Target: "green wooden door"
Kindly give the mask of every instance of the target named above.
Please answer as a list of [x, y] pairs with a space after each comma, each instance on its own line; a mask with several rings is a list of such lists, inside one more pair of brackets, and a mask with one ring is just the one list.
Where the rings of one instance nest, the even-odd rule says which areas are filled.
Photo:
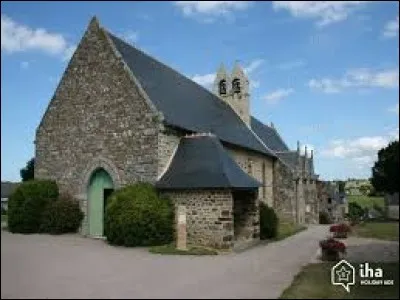
[[103, 236], [104, 214], [104, 189], [113, 189], [113, 183], [111, 178], [109, 174], [103, 169], [97, 169], [92, 175], [89, 183], [88, 190], [88, 198], [89, 214], [88, 218], [89, 224], [89, 234], [92, 236]]

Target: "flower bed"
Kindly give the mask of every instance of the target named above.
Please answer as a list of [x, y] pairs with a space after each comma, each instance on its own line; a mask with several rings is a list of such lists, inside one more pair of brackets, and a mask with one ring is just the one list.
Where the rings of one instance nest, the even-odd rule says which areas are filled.
[[341, 259], [344, 255], [346, 252], [346, 248], [345, 244], [332, 238], [330, 238], [319, 242], [321, 243], [320, 244], [321, 252], [322, 256], [321, 259], [327, 261], [337, 261]]
[[333, 237], [338, 238], [347, 238], [347, 234], [351, 231], [350, 226], [344, 223], [340, 223], [342, 224], [337, 224], [330, 226], [330, 232], [333, 233]]

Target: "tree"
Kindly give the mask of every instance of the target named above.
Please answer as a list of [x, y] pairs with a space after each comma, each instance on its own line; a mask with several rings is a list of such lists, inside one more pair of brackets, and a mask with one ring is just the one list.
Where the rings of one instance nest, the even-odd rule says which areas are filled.
[[34, 158], [33, 158], [27, 162], [26, 167], [20, 170], [20, 175], [22, 179], [22, 181], [26, 181], [34, 179]]
[[399, 141], [392, 141], [388, 146], [383, 148], [378, 151], [378, 161], [376, 161], [372, 169], [372, 175], [371, 182], [373, 186], [377, 192], [383, 192], [391, 194], [399, 192], [399, 188], [398, 184], [399, 180]]

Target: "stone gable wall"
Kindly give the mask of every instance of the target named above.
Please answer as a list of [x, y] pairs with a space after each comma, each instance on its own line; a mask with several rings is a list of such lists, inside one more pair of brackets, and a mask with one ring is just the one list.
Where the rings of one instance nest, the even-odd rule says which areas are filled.
[[231, 156], [236, 162], [246, 173], [250, 175], [256, 179], [263, 184], [263, 162], [265, 166], [265, 185], [259, 188], [258, 194], [259, 200], [273, 207], [273, 201], [274, 197], [273, 192], [273, 159], [269, 159], [262, 155], [249, 151], [243, 149], [235, 148], [229, 146], [225, 146]]
[[159, 124], [156, 112], [149, 106], [138, 89], [132, 81], [122, 62], [115, 54], [103, 30], [94, 22], [89, 27], [82, 39], [65, 72], [36, 134], [35, 165], [35, 178], [52, 179], [57, 181], [61, 191], [67, 191], [80, 199], [85, 213], [87, 208], [86, 197], [86, 188], [92, 171], [97, 167], [103, 167], [110, 173], [116, 187], [139, 180], [154, 182], [157, 176], [157, 150], [158, 140], [157, 135]]
[[160, 176], [166, 169], [174, 154], [174, 152], [178, 145], [181, 137], [185, 135], [183, 131], [175, 130], [169, 127], [164, 127], [159, 130], [158, 137], [158, 176]]

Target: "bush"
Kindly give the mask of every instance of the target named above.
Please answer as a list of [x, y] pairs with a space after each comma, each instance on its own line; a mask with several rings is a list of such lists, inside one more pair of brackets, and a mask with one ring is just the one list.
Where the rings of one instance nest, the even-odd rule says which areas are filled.
[[77, 232], [79, 228], [84, 217], [84, 215], [80, 208], [78, 200], [73, 199], [70, 195], [64, 194], [56, 201], [51, 203], [47, 208], [45, 213], [43, 217], [43, 223], [41, 224], [40, 231], [46, 233], [54, 234], [73, 233]]
[[351, 231], [351, 227], [344, 223], [339, 223], [341, 224], [338, 224], [330, 226], [330, 230], [328, 230], [332, 233], [347, 233]]
[[350, 219], [353, 223], [357, 223], [358, 221], [362, 219], [362, 218], [365, 214], [365, 211], [358, 203], [354, 202], [350, 202], [348, 205], [349, 211], [348, 215]]
[[261, 240], [274, 238], [277, 237], [278, 231], [278, 218], [273, 208], [268, 207], [268, 205], [262, 202], [260, 204], [260, 238]]
[[129, 246], [154, 246], [169, 243], [174, 240], [174, 208], [171, 201], [166, 198], [158, 196], [156, 191], [152, 185], [147, 183], [137, 183], [137, 184], [125, 187], [114, 192], [110, 197], [105, 213], [105, 219], [104, 232], [108, 242], [111, 244]]
[[11, 233], [35, 233], [39, 232], [41, 224], [43, 220], [43, 216], [48, 205], [57, 199], [59, 191], [57, 185], [54, 181], [46, 180], [32, 180], [21, 183], [11, 195], [9, 199], [8, 210], [8, 227]]
[[331, 224], [332, 222], [332, 221], [328, 213], [323, 211], [319, 213], [319, 224]]

